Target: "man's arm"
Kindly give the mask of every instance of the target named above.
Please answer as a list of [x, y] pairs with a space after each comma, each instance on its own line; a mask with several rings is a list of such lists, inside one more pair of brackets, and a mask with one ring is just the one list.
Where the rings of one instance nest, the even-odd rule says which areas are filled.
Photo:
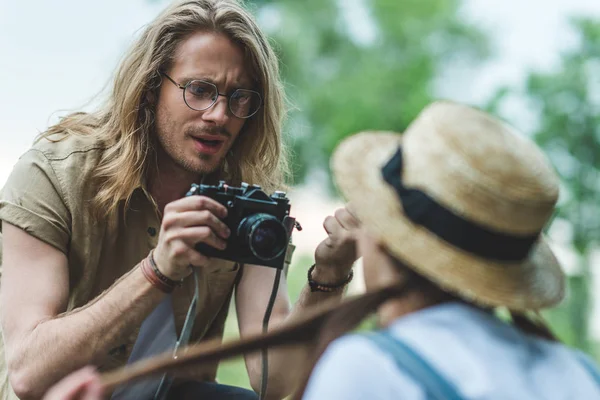
[[[334, 217], [328, 217], [323, 224], [328, 236], [319, 246], [315, 252], [315, 268], [311, 277], [321, 284], [334, 284], [345, 280], [356, 257], [354, 230], [359, 224], [346, 209], [337, 210]], [[262, 322], [271, 292], [276, 272], [273, 268], [246, 265], [236, 292], [236, 307], [241, 337], [262, 332]], [[269, 372], [267, 398], [281, 399], [291, 392], [301, 377], [302, 369], [289, 366], [304, 366], [310, 351], [301, 345], [294, 348], [288, 348], [269, 351]], [[306, 308], [324, 301], [342, 297], [342, 291], [326, 292], [312, 292], [307, 283], [303, 289], [296, 304], [291, 309], [285, 278], [282, 276], [269, 324], [270, 329], [303, 312]], [[261, 386], [262, 368], [261, 352], [246, 355], [245, 360], [251, 384], [254, 390], [258, 392]]]
[[118, 281], [108, 290], [87, 306], [62, 314], [66, 309], [69, 291], [68, 268], [66, 256], [58, 250], [12, 225], [3, 222], [3, 269], [0, 295], [2, 328], [5, 344], [7, 364], [11, 386], [20, 399], [39, 399], [47, 388], [72, 371], [105, 356], [111, 348], [119, 344], [118, 339], [133, 326], [138, 326], [153, 307], [159, 303], [164, 294], [149, 283], [138, 267]]
[[[140, 268], [134, 268], [98, 297], [83, 307], [65, 313], [69, 294], [68, 260], [62, 252], [13, 225], [2, 221], [3, 237], [2, 283], [0, 292], [1, 318], [10, 383], [16, 393], [21, 399], [38, 398], [54, 383], [67, 374], [106, 355], [132, 327], [137, 327], [165, 295], [147, 280]], [[202, 196], [191, 196], [171, 202], [165, 207], [158, 244], [154, 251], [154, 260], [163, 274], [176, 281], [184, 278], [191, 273], [190, 265], [201, 267], [209, 260], [193, 249], [197, 242], [204, 242], [218, 248], [224, 248], [228, 234], [226, 225], [215, 215], [225, 218], [227, 209], [216, 201]]]

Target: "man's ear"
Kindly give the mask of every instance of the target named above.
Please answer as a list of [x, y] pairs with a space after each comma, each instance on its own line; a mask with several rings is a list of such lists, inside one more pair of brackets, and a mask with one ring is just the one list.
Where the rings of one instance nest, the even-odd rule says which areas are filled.
[[163, 78], [161, 74], [157, 71], [157, 75], [151, 79], [151, 82], [148, 90], [145, 95], [145, 99], [147, 103], [154, 106], [158, 100], [159, 93]]
[[155, 105], [156, 103], [157, 97], [154, 92], [150, 91], [146, 93], [146, 99], [147, 103], [151, 105]]

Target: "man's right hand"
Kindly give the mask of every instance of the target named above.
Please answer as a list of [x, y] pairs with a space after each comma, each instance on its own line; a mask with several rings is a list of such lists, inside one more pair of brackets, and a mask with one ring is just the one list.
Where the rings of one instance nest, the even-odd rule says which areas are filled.
[[153, 252], [153, 256], [157, 266], [164, 275], [174, 280], [181, 280], [191, 273], [190, 265], [199, 267], [207, 264], [208, 258], [195, 250], [195, 245], [200, 242], [221, 250], [225, 249], [226, 241], [230, 234], [229, 230], [222, 220], [227, 214], [227, 208], [213, 199], [203, 196], [190, 196], [171, 202], [165, 207], [157, 246]]

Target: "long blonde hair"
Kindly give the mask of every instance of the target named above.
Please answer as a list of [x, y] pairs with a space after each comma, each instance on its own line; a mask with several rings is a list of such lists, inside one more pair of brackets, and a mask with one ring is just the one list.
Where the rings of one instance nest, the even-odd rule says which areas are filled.
[[108, 99], [98, 111], [90, 113], [77, 112], [69, 115], [40, 135], [37, 139], [60, 140], [70, 135], [95, 135], [105, 148], [93, 178], [97, 189], [93, 204], [96, 215], [103, 216], [114, 210], [122, 199], [128, 200], [135, 188], [142, 184], [152, 170], [156, 144], [153, 135], [155, 119], [154, 99], [158, 99], [158, 92], [162, 81], [159, 71], [166, 70], [172, 62], [178, 45], [190, 35], [199, 31], [216, 32], [224, 34], [243, 48], [250, 73], [262, 95], [264, 103], [258, 113], [247, 121], [227, 156], [221, 170], [216, 175], [232, 184], [244, 182], [261, 185], [268, 192], [281, 188], [288, 175], [287, 151], [282, 139], [282, 126], [286, 111], [283, 87], [280, 78], [277, 58], [267, 39], [247, 10], [235, 0], [186, 0], [172, 3], [148, 26], [127, 54], [117, 70], [112, 91]]

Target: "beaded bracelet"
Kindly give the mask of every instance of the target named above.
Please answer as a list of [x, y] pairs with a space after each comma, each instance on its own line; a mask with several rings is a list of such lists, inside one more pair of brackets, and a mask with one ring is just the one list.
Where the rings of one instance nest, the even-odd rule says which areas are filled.
[[316, 282], [312, 278], [312, 273], [315, 268], [315, 263], [308, 269], [308, 282], [312, 292], [334, 292], [338, 290], [343, 289], [346, 285], [352, 281], [353, 277], [353, 272], [351, 269], [346, 279], [341, 282], [333, 284], [324, 284]]

